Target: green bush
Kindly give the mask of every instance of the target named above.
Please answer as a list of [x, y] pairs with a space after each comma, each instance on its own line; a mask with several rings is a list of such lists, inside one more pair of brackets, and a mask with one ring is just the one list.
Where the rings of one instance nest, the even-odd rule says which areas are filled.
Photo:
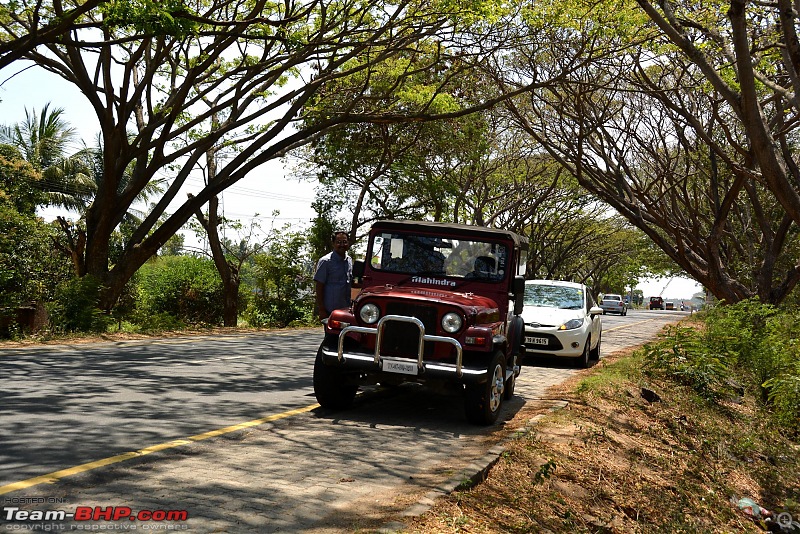
[[113, 320], [110, 316], [104, 313], [97, 307], [99, 294], [102, 287], [99, 280], [95, 277], [88, 275], [80, 278], [74, 278], [61, 283], [56, 289], [54, 301], [48, 304], [48, 310], [53, 331], [62, 333], [85, 332], [105, 332]]
[[645, 350], [648, 369], [661, 371], [690, 386], [707, 398], [717, 399], [730, 394], [730, 380], [740, 381], [754, 393], [782, 426], [796, 432], [800, 431], [800, 329], [800, 319], [794, 307], [780, 308], [751, 299], [736, 304], [716, 307], [703, 316], [704, 327], [696, 329], [680, 326], [670, 327], [658, 342], [647, 346]]
[[249, 324], [256, 327], [281, 327], [308, 324], [313, 324], [314, 296], [312, 289], [312, 279], [309, 262], [303, 261], [306, 242], [300, 234], [290, 234], [281, 240], [273, 243], [267, 252], [254, 257], [254, 270], [253, 274], [255, 287], [244, 315]]
[[171, 314], [166, 312], [160, 312], [147, 315], [136, 313], [136, 331], [141, 332], [158, 332], [185, 329], [187, 325], [182, 321]]
[[169, 256], [157, 258], [146, 264], [139, 270], [137, 284], [138, 297], [133, 322], [149, 329], [158, 329], [157, 321], [161, 320], [165, 321], [164, 329], [172, 328], [180, 324], [198, 324], [217, 325], [222, 322], [223, 312], [223, 292], [222, 283], [212, 260], [190, 256]]
[[797, 361], [798, 352], [795, 341], [800, 333], [800, 322], [794, 309], [782, 309], [772, 305], [761, 303], [753, 298], [732, 305], [715, 307], [706, 316], [707, 343], [726, 353], [751, 385], [759, 394], [762, 402], [771, 402], [771, 388], [777, 383], [782, 383], [782, 377], [791, 376], [792, 364]]
[[53, 299], [57, 284], [72, 277], [72, 266], [70, 260], [65, 256], [53, 252], [53, 241], [58, 235], [56, 229], [35, 216], [21, 214], [0, 200], [0, 308], [8, 307], [12, 308], [33, 301], [44, 301]]
[[692, 388], [700, 395], [709, 399], [718, 399], [723, 395], [724, 385], [730, 374], [726, 358], [706, 343], [701, 333], [690, 327], [678, 325], [668, 327], [660, 342], [646, 345], [644, 351], [648, 369], [658, 369], [679, 382]]

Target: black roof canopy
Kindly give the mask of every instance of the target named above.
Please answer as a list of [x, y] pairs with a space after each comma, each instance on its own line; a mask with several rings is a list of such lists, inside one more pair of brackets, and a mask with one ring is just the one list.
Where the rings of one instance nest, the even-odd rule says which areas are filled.
[[428, 233], [453, 235], [468, 237], [482, 237], [488, 239], [511, 239], [515, 246], [524, 250], [528, 250], [528, 239], [512, 231], [496, 229], [486, 227], [461, 224], [424, 221], [398, 220], [380, 220], [373, 223], [372, 228], [380, 230], [401, 231], [418, 231]]

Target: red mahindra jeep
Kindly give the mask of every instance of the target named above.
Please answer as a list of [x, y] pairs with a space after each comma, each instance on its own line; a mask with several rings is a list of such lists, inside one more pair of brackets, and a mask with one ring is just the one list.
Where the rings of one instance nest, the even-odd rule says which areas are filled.
[[378, 221], [371, 228], [365, 262], [355, 262], [354, 275], [362, 279], [362, 289], [349, 309], [334, 310], [325, 323], [325, 337], [317, 354], [314, 370], [314, 388], [317, 401], [324, 407], [336, 409], [346, 408], [352, 403], [359, 385], [413, 382], [431, 385], [443, 382], [456, 385], [464, 391], [466, 417], [473, 423], [488, 425], [496, 421], [503, 400], [512, 398], [524, 350], [524, 326], [521, 316], [524, 279], [519, 274], [524, 268], [527, 239], [512, 232], [465, 225], [409, 221]]

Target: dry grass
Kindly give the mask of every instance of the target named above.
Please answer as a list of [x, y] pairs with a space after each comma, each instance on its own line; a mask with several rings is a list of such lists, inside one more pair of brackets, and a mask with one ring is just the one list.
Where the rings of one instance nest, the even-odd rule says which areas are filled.
[[[440, 500], [429, 513], [408, 524], [408, 531], [424, 533], [554, 532], [633, 533], [666, 532], [761, 532], [764, 528], [738, 510], [730, 500], [748, 496], [775, 513], [788, 512], [800, 521], [800, 445], [785, 438], [761, 417], [750, 398], [738, 405], [732, 402], [712, 405], [678, 386], [646, 377], [641, 371], [641, 355], [618, 354], [548, 392], [554, 397], [568, 399], [569, 407], [546, 417], [527, 434], [511, 442], [485, 483]], [[662, 400], [651, 404], [640, 396], [643, 385], [657, 392]]]

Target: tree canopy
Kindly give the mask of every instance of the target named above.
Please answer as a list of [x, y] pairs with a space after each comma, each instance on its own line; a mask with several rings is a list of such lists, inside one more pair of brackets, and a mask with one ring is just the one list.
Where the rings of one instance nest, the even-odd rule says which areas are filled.
[[[75, 3], [22, 1], [0, 9], [0, 68], [23, 58], [71, 82], [88, 98], [100, 125], [102, 151], [94, 173], [102, 178], [85, 213], [85, 227], [65, 226], [79, 272], [95, 275], [106, 289], [103, 306], [110, 309], [126, 280], [190, 218], [224, 190], [265, 163], [305, 147], [323, 185], [352, 197], [352, 232], [376, 217], [422, 217], [507, 227], [549, 235], [539, 216], [561, 201], [570, 203], [571, 220], [559, 227], [601, 235], [613, 227], [622, 235], [632, 230], [591, 204], [603, 201], [656, 244], [666, 257], [721, 298], [732, 302], [752, 296], [780, 303], [800, 282], [797, 230], [800, 219], [800, 168], [796, 160], [800, 49], [794, 12], [788, 0], [772, 4], [659, 2], [620, 0], [531, 3], [483, 0], [419, 2], [415, 0], [205, 2], [128, 0]], [[162, 192], [133, 227], [119, 252], [112, 254], [114, 233], [143, 193], [157, 184]], [[215, 166], [202, 187], [192, 187], [186, 180], [213, 160]], [[554, 276], [558, 258], [556, 246], [538, 271]], [[327, 193], [319, 201], [326, 214], [336, 209], [338, 201]], [[586, 200], [564, 185], [572, 180], [595, 197]]]
[[[149, 2], [102, 3], [84, 13], [63, 35], [27, 50], [21, 56], [73, 83], [88, 98], [100, 125], [103, 151], [102, 180], [85, 215], [85, 236], [73, 236], [73, 242], [86, 244], [76, 255], [83, 264], [79, 271], [98, 276], [107, 292], [102, 304], [109, 309], [127, 279], [208, 200], [263, 164], [309, 142], [339, 123], [428, 120], [437, 115], [431, 104], [447, 100], [446, 81], [435, 75], [424, 86], [416, 81], [449, 60], [459, 65], [450, 71], [451, 77], [485, 61], [489, 53], [502, 45], [503, 24], [507, 19], [505, 5], [490, 1], [419, 3], [411, 0], [394, 3], [372, 0], [365, 2], [213, 2], [195, 6], [166, 2], [162, 10], [148, 11]], [[108, 262], [111, 236], [140, 193], [157, 180], [165, 189], [132, 234], [114, 265]], [[177, 194], [187, 190], [186, 180], [219, 144], [236, 145], [236, 151], [220, 164], [212, 181], [183, 200]], [[372, 107], [373, 79], [378, 74], [383, 82], [417, 96], [390, 112]], [[350, 88], [347, 107], [322, 111], [309, 104], [325, 86]], [[33, 22], [17, 18], [13, 24], [34, 31]], [[138, 16], [126, 18], [132, 8]], [[496, 33], [487, 38], [486, 28]]]

